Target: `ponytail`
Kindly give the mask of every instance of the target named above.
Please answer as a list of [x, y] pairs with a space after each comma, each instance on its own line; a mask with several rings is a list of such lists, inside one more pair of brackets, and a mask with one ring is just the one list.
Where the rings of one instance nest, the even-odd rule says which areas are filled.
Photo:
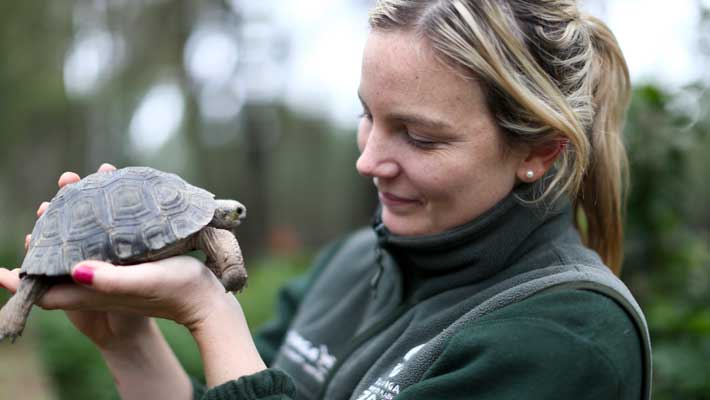
[[[592, 101], [594, 109], [594, 118], [589, 135], [591, 149], [588, 167], [582, 181], [581, 187], [574, 201], [578, 228], [581, 222], [587, 228], [583, 233], [587, 245], [598, 253], [615, 274], [619, 275], [623, 258], [623, 221], [622, 214], [625, 207], [626, 191], [628, 179], [628, 163], [622, 139], [622, 133], [625, 114], [630, 98], [630, 82], [628, 69], [615, 37], [605, 24], [595, 17], [585, 16], [590, 31], [594, 54], [589, 78], [592, 79]], [[586, 223], [578, 221], [582, 214]]]

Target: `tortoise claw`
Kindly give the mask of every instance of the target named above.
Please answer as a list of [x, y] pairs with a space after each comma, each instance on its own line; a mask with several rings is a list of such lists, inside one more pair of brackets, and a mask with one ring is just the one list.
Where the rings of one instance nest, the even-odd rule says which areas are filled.
[[9, 338], [12, 344], [14, 344], [18, 337], [22, 336], [22, 332], [15, 333], [5, 332], [0, 332], [0, 342], [4, 342], [4, 339]]
[[0, 334], [0, 342], [3, 342], [5, 338], [9, 338], [12, 344], [14, 344], [17, 339], [18, 335], [19, 336], [21, 335], [14, 334], [10, 334], [6, 335]]
[[220, 280], [227, 291], [231, 292], [240, 291], [246, 286], [247, 279], [247, 275], [243, 265], [238, 265], [227, 268], [223, 273]]

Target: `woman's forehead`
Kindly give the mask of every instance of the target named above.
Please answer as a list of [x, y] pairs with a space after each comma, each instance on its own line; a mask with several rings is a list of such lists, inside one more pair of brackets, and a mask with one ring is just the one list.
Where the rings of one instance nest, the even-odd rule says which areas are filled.
[[474, 79], [466, 77], [452, 67], [442, 62], [428, 42], [414, 33], [401, 31], [390, 31], [386, 32], [374, 31], [370, 33], [363, 57], [361, 80], [359, 94], [369, 108], [375, 108], [385, 105], [389, 108], [421, 109], [420, 112], [454, 114], [471, 112], [473, 107], [483, 107], [485, 103], [481, 87]]
[[406, 86], [416, 83], [411, 89], [421, 88], [423, 86], [434, 86], [432, 80], [442, 78], [438, 75], [445, 75], [445, 66], [438, 62], [430, 45], [424, 40], [411, 33], [398, 31], [388, 32], [381, 32], [373, 31], [368, 37], [363, 57], [363, 78], [370, 78], [388, 82], [394, 85], [400, 84]]

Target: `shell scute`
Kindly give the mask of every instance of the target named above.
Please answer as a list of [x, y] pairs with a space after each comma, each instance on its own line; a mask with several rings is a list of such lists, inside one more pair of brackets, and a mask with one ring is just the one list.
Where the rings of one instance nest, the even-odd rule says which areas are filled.
[[151, 250], [158, 250], [163, 248], [169, 244], [177, 241], [177, 237], [173, 232], [171, 226], [165, 218], [156, 219], [148, 221], [141, 226], [141, 231], [143, 235], [143, 242], [146, 247]]
[[134, 229], [123, 229], [121, 230], [114, 231], [109, 234], [110, 242], [110, 249], [112, 254], [110, 254], [110, 261], [115, 262], [122, 262], [130, 259], [145, 252], [146, 250], [139, 233]]
[[102, 219], [102, 214], [99, 210], [104, 207], [103, 197], [100, 191], [94, 191], [88, 190], [85, 196], [77, 196], [67, 203], [66, 222], [67, 232], [65, 240], [81, 240], [93, 235], [99, 234], [105, 231], [106, 222]]
[[143, 195], [143, 189], [142, 185], [136, 183], [120, 181], [106, 188], [108, 197], [110, 200], [113, 221], [120, 220], [138, 220], [151, 214], [151, 211], [156, 214], [156, 210], [151, 210], [152, 206]]
[[80, 245], [74, 244], [67, 244], [62, 247], [62, 260], [63, 266], [67, 265], [72, 266], [85, 259], [83, 255], [82, 249]]
[[191, 227], [193, 225], [189, 219], [182, 217], [177, 217], [172, 219], [171, 217], [170, 224], [177, 237], [184, 238], [190, 235], [192, 230]]
[[164, 182], [158, 183], [154, 186], [155, 190], [155, 196], [160, 207], [164, 210], [168, 210], [178, 206], [184, 202], [184, 197], [179, 187], [176, 185], [169, 182]]
[[109, 248], [108, 236], [107, 234], [103, 234], [98, 236], [90, 238], [86, 240], [82, 243], [83, 253], [85, 259], [100, 260], [109, 260], [109, 255], [108, 246]]
[[60, 224], [61, 214], [61, 210], [48, 210], [47, 215], [42, 226], [40, 233], [39, 240], [44, 244], [56, 243], [57, 240], [61, 240]]

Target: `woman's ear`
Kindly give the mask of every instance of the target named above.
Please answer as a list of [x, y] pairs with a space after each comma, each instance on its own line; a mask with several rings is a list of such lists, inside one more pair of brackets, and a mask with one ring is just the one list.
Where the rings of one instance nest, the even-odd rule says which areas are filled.
[[539, 145], [531, 146], [526, 157], [519, 164], [516, 175], [520, 181], [530, 183], [535, 181], [542, 177], [549, 169], [567, 145], [569, 140], [565, 138], [559, 138]]

